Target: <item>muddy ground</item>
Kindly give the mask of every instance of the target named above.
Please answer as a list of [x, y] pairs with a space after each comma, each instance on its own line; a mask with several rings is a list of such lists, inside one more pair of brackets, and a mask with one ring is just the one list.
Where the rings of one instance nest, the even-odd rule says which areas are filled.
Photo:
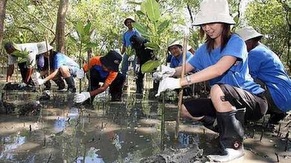
[[[58, 92], [55, 87], [50, 91], [49, 98], [43, 98], [44, 93], [40, 88], [35, 92], [25, 90], [17, 91], [9, 91], [1, 90], [1, 102], [2, 114], [0, 114], [0, 162], [27, 162], [31, 163], [54, 162], [54, 163], [63, 162], [69, 163], [74, 162], [96, 162], [100, 163], [105, 162], [123, 163], [134, 162], [165, 162], [166, 158], [170, 162], [208, 162], [205, 156], [213, 152], [216, 148], [216, 140], [217, 134], [206, 129], [199, 123], [192, 122], [185, 119], [181, 119], [179, 127], [179, 132], [176, 139], [175, 133], [177, 110], [177, 101], [166, 100], [164, 104], [161, 99], [154, 98], [150, 93], [151, 83], [147, 84], [143, 95], [134, 93], [134, 78], [128, 80], [129, 87], [125, 90], [121, 102], [111, 102], [107, 93], [95, 99], [93, 106], [89, 106], [77, 105], [73, 103], [73, 94], [65, 92]], [[266, 117], [260, 121], [255, 123], [251, 123], [246, 126], [246, 134], [244, 143], [245, 151], [245, 157], [231, 162], [246, 162], [250, 163], [271, 162], [291, 163], [291, 148], [289, 136], [291, 117], [289, 116], [271, 131], [266, 127], [267, 115]], [[24, 114], [20, 114], [23, 110], [28, 111]], [[8, 104], [14, 104], [9, 106], [9, 113], [7, 110]], [[2, 81], [0, 85], [2, 87], [4, 82]], [[3, 107], [3, 102], [7, 103]]]

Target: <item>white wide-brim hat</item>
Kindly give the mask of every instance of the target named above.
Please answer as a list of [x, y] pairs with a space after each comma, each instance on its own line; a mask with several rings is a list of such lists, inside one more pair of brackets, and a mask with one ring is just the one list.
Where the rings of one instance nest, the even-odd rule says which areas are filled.
[[200, 5], [200, 8], [194, 20], [193, 25], [198, 26], [203, 24], [214, 23], [218, 23], [235, 24], [235, 22], [229, 13], [229, 8], [227, 0], [203, 0]]
[[41, 54], [47, 52], [52, 49], [54, 48], [50, 45], [48, 45], [50, 44], [45, 41], [44, 41], [42, 42], [37, 43], [38, 53], [39, 54]]
[[247, 26], [249, 27], [245, 27], [237, 30], [236, 33], [245, 41], [246, 41], [250, 39], [259, 37], [263, 37], [263, 35], [262, 34], [257, 32], [252, 26]]

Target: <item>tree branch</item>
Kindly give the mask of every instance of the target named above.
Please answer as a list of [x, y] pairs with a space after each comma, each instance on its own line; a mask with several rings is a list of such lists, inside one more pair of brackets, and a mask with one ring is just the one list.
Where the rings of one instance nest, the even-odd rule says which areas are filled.
[[48, 30], [53, 34], [55, 35], [54, 31], [47, 27], [47, 25], [41, 22], [40, 19], [39, 19], [35, 16], [29, 13], [19, 4], [15, 1], [13, 0], [12, 2], [14, 3], [28, 15], [33, 18], [37, 20], [44, 28]]

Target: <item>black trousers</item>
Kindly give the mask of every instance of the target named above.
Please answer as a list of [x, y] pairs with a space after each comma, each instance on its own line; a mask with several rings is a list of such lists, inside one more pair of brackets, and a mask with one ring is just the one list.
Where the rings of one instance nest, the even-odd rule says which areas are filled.
[[[23, 83], [25, 81], [28, 70], [28, 68], [26, 64], [26, 62], [21, 62], [23, 63], [18, 63], [18, 67], [19, 67], [22, 79]], [[33, 85], [34, 85], [32, 79], [30, 78], [28, 82], [28, 84]]]
[[[118, 72], [118, 74], [116, 78], [114, 80], [109, 87], [109, 93], [112, 95], [121, 95], [122, 93], [123, 87], [125, 80], [125, 75], [122, 74]], [[99, 71], [93, 68], [91, 68], [90, 71], [90, 81], [88, 91], [91, 91], [99, 88], [100, 86], [100, 82], [104, 82], [106, 79], [107, 78], [102, 78]]]
[[[263, 117], [267, 110], [268, 106], [267, 101], [264, 95], [262, 94], [256, 95], [252, 94], [247, 91], [241, 89], [227, 84], [218, 84], [221, 88], [225, 95], [224, 100], [229, 101], [231, 104], [237, 108], [246, 108], [245, 119], [248, 120], [252, 121], [256, 121]], [[199, 99], [188, 99], [183, 102], [189, 113], [194, 117], [208, 116], [215, 117], [216, 113], [216, 111], [212, 103], [211, 99], [207, 98], [203, 98]]]

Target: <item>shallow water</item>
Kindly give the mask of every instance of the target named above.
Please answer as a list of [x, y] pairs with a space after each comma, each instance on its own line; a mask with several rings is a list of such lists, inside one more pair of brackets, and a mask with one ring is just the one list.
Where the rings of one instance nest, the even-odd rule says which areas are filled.
[[[191, 156], [196, 157], [189, 162], [206, 162], [205, 156], [216, 150], [215, 140], [216, 134], [206, 129], [199, 124], [194, 123], [188, 120], [181, 119], [178, 137], [175, 139], [175, 132], [177, 112], [177, 102], [170, 101], [176, 98], [170, 94], [168, 95], [169, 99], [164, 103], [156, 98], [148, 98], [150, 93], [145, 89], [145, 96], [135, 95], [134, 90], [135, 81], [133, 75], [129, 75], [128, 82], [129, 87], [123, 93], [122, 102], [109, 102], [108, 92], [97, 98], [96, 97], [93, 107], [82, 106], [73, 104], [73, 96], [64, 92], [57, 92], [55, 87], [50, 95], [50, 100], [39, 100], [43, 92], [19, 91], [5, 91], [0, 89], [0, 163], [47, 163], [51, 162], [56, 163], [79, 163], [83, 162], [88, 163], [129, 163], [146, 162], [141, 158], [146, 158], [170, 151], [170, 155], [182, 153], [178, 156], [185, 158], [184, 160], [171, 160], [167, 162], [188, 162], [189, 158], [186, 153], [179, 151], [181, 149], [195, 149], [189, 150]], [[291, 112], [290, 115], [279, 125], [275, 125], [275, 132], [264, 131], [264, 122], [257, 122], [250, 126], [246, 126], [245, 132], [247, 137], [244, 141], [245, 150], [245, 154], [244, 158], [232, 162], [250, 162], [254, 163], [269, 162], [291, 163], [291, 141], [287, 136], [291, 131]], [[2, 100], [10, 103], [17, 104], [15, 111], [25, 111], [30, 114], [17, 115], [11, 113], [5, 114], [8, 109], [3, 107]], [[195, 86], [195, 90], [201, 96], [207, 94], [205, 87]], [[152, 78], [146, 79], [145, 88], [151, 88], [152, 84]], [[203, 156], [198, 155], [197, 148], [203, 149]], [[3, 79], [0, 85], [3, 89]], [[154, 162], [150, 158], [148, 162]], [[0, 77], [4, 78], [0, 73]]]
[[[122, 102], [109, 102], [109, 98], [106, 94], [102, 97], [95, 99], [93, 106], [73, 105], [73, 95], [63, 92], [51, 92], [49, 100], [39, 101], [41, 92], [13, 91], [5, 91], [3, 94], [3, 101], [14, 103], [19, 103], [24, 102], [33, 102], [37, 101], [41, 104], [38, 115], [21, 116], [12, 114], [4, 115], [0, 115], [0, 162], [27, 162], [31, 163], [38, 162], [101, 162], [138, 162], [142, 159], [162, 152], [166, 149], [197, 148], [197, 143], [205, 144], [205, 139], [209, 139], [204, 134], [205, 130], [197, 125], [190, 123], [184, 123], [180, 125], [180, 131], [176, 140], [175, 137], [175, 121], [177, 113], [177, 104], [168, 104], [164, 105], [159, 103], [157, 99], [152, 100], [132, 94], [125, 94]], [[165, 106], [165, 112], [163, 117], [162, 110]]]

